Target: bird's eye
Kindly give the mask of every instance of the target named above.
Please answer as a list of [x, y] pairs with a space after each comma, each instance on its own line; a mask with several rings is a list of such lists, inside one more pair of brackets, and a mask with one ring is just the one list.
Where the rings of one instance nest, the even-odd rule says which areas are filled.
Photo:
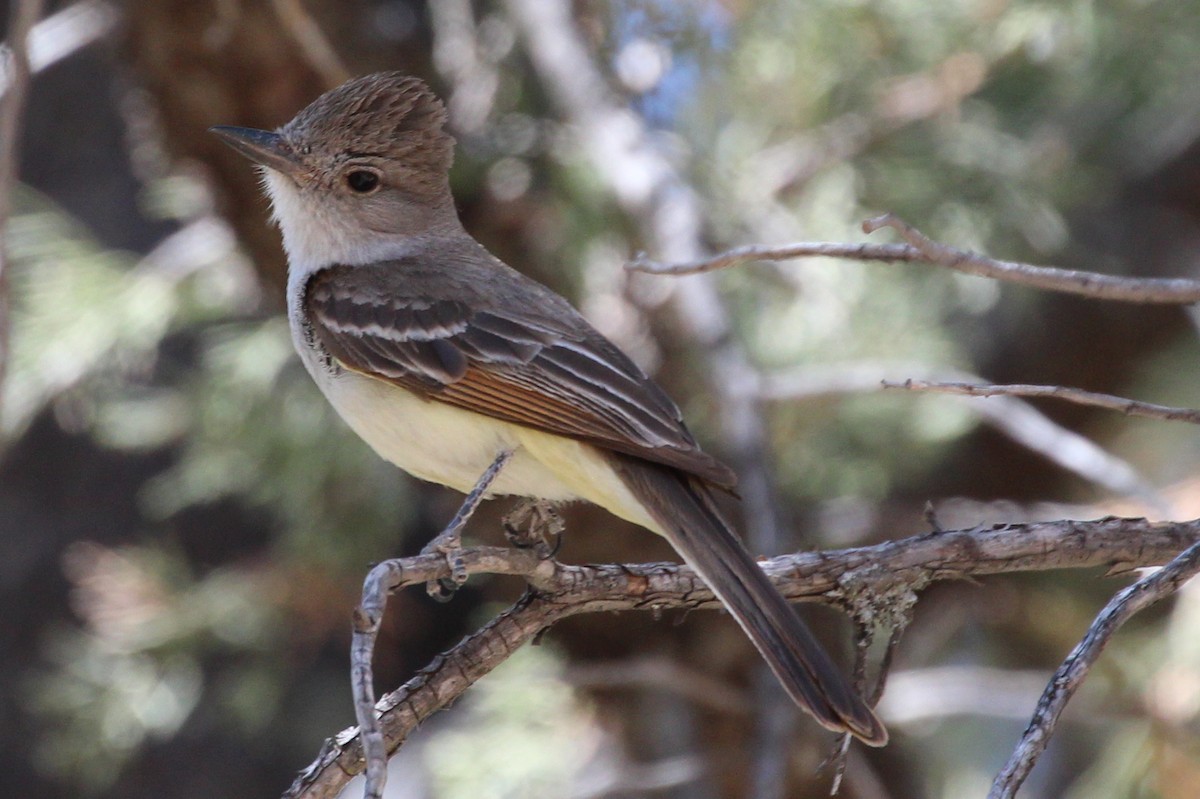
[[366, 170], [355, 170], [350, 172], [346, 176], [346, 182], [350, 189], [357, 193], [365, 194], [374, 191], [380, 184], [380, 176], [374, 172]]

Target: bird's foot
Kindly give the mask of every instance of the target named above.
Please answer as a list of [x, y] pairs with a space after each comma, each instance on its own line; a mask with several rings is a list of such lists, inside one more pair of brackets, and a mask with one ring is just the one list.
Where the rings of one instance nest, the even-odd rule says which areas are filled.
[[502, 519], [506, 536], [512, 545], [519, 548], [533, 548], [541, 558], [548, 559], [557, 552], [565, 526], [562, 516], [549, 501], [540, 499], [527, 499], [522, 501]]
[[461, 541], [461, 525], [452, 525], [444, 530], [421, 550], [421, 555], [440, 554], [445, 558], [451, 572], [450, 577], [431, 581], [426, 586], [427, 593], [438, 602], [448, 602], [457, 590], [466, 582], [468, 577], [464, 562]]
[[513, 454], [512, 450], [505, 450], [498, 453], [495, 458], [466, 497], [462, 505], [448, 526], [421, 550], [422, 555], [439, 553], [445, 556], [451, 572], [451, 576], [427, 583], [427, 593], [436, 600], [443, 602], [448, 601], [468, 577], [464, 561], [461, 543], [461, 533], [467, 522], [487, 494], [489, 488]]

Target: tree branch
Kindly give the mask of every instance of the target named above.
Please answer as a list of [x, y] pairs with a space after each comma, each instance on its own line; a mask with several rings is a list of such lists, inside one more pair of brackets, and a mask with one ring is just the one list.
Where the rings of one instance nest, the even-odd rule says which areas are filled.
[[[1016, 443], [1108, 491], [1134, 498], [1163, 517], [1172, 517], [1171, 507], [1152, 484], [1138, 473], [1131, 464], [1111, 453], [1090, 439], [1056, 423], [1032, 405], [1016, 397], [1001, 397], [989, 402], [968, 400], [969, 407], [986, 422]], [[793, 401], [836, 394], [873, 392], [904, 384], [916, 374], [929, 383], [982, 383], [983, 379], [966, 371], [934, 367], [919, 362], [891, 361], [866, 361], [828, 366], [806, 366], [794, 369], [759, 373], [753, 389], [761, 398], [774, 401]], [[880, 375], [908, 375], [905, 380], [881, 380]]]
[[[26, 40], [29, 75], [36, 74], [101, 39], [115, 28], [119, 17], [117, 10], [104, 0], [80, 0], [48, 15], [29, 28]], [[0, 95], [5, 94], [16, 77], [16, 70], [12, 64], [3, 64], [0, 68]], [[9, 31], [16, 30], [10, 21]]]
[[1193, 545], [1161, 569], [1119, 592], [1093, 622], [1085, 635], [1055, 673], [1038, 703], [1030, 723], [1009, 760], [996, 778], [988, 795], [989, 799], [1012, 799], [1046, 747], [1068, 701], [1082, 682], [1116, 630], [1132, 616], [1174, 593], [1182, 584], [1200, 571], [1200, 542]]
[[672, 263], [661, 263], [641, 254], [626, 266], [630, 270], [654, 274], [681, 275], [704, 273], [753, 261], [778, 261], [809, 257], [832, 257], [863, 261], [926, 263], [977, 276], [1096, 299], [1149, 304], [1189, 304], [1200, 302], [1200, 281], [1184, 278], [1133, 278], [995, 259], [934, 241], [895, 215], [889, 213], [864, 221], [863, 230], [869, 234], [887, 226], [897, 231], [907, 244], [859, 244], [828, 242], [804, 242], [775, 247], [755, 245], [735, 248], [711, 257]]
[[755, 261], [768, 261], [773, 262], [811, 257], [828, 257], [870, 262], [927, 262], [928, 258], [915, 248], [906, 244], [883, 244], [828, 242], [801, 242], [781, 246], [747, 245], [734, 248], [711, 257], [676, 263], [663, 263], [650, 258], [646, 253], [640, 253], [625, 266], [628, 270], [658, 275], [686, 275], [707, 273]]
[[342, 62], [333, 46], [310, 14], [299, 0], [271, 0], [276, 14], [284, 29], [295, 43], [307, 62], [329, 87], [335, 87], [349, 79], [353, 75]]
[[[1106, 518], [1094, 521], [1061, 521], [931, 533], [872, 546], [837, 551], [798, 553], [772, 559], [762, 564], [782, 592], [792, 601], [817, 601], [845, 608], [873, 602], [881, 613], [895, 592], [914, 593], [936, 581], [990, 574], [1068, 568], [1108, 567], [1110, 574], [1164, 563], [1200, 541], [1200, 520], [1177, 523], [1151, 523], [1141, 519]], [[422, 721], [459, 698], [467, 688], [544, 629], [569, 616], [610, 611], [716, 608], [720, 604], [689, 568], [668, 563], [577, 566], [539, 559], [529, 551], [485, 547], [463, 550], [462, 566], [468, 574], [493, 573], [523, 576], [532, 589], [511, 608], [442, 656], [377, 705], [388, 752], [396, 750]], [[356, 729], [350, 729], [327, 741], [318, 757], [284, 794], [285, 799], [332, 799], [364, 765]], [[404, 584], [420, 584], [449, 577], [452, 569], [443, 555], [425, 555], [404, 560]]]
[[1130, 416], [1169, 421], [1181, 421], [1193, 424], [1200, 424], [1200, 410], [1160, 405], [1069, 387], [1046, 385], [1012, 384], [1001, 385], [960, 382], [944, 382], [907, 379], [901, 382], [881, 381], [884, 389], [900, 389], [931, 393], [978, 397], [1007, 396], [1054, 398], [1077, 404], [1108, 409]]
[[864, 221], [863, 230], [868, 234], [889, 226], [923, 255], [928, 262], [968, 274], [1097, 299], [1139, 303], [1188, 304], [1200, 301], [1200, 281], [1182, 278], [1133, 278], [999, 260], [939, 243], [934, 241], [894, 214], [889, 213]]

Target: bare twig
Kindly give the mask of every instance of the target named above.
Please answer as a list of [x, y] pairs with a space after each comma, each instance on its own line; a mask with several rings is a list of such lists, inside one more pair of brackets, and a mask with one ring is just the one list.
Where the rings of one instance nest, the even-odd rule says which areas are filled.
[[1040, 700], [1029, 725], [1009, 760], [997, 776], [988, 795], [989, 799], [1011, 799], [1039, 759], [1055, 729], [1065, 706], [1080, 685], [1116, 630], [1132, 616], [1174, 593], [1182, 584], [1200, 571], [1200, 542], [1193, 545], [1162, 568], [1118, 593], [1092, 623], [1086, 634], [1055, 673]]
[[1138, 303], [1185, 304], [1200, 302], [1200, 281], [1182, 278], [1132, 278], [1075, 270], [1036, 266], [1024, 263], [998, 260], [935, 242], [895, 215], [888, 213], [863, 222], [863, 230], [868, 234], [889, 226], [926, 257], [929, 262], [968, 274], [1011, 282], [1038, 288], [1099, 299]]
[[[1112, 492], [1136, 499], [1164, 517], [1171, 516], [1169, 503], [1129, 463], [1107, 451], [1091, 440], [1056, 423], [1031, 405], [1016, 397], [1000, 397], [990, 402], [981, 399], [965, 401], [983, 420], [1018, 444], [1071, 472]], [[775, 401], [788, 401], [839, 394], [879, 391], [896, 381], [881, 380], [881, 376], [891, 374], [919, 375], [931, 382], [983, 383], [982, 378], [964, 371], [937, 368], [917, 362], [865, 361], [824, 367], [808, 366], [793, 370], [759, 374], [752, 388], [760, 397]]]
[[[875, 636], [874, 626], [860, 623], [856, 625], [854, 665], [852, 671], [853, 685], [860, 695], [868, 698], [869, 704], [873, 707], [879, 702], [875, 689], [867, 691], [867, 667], [869, 652]], [[852, 736], [848, 734], [841, 734], [823, 765], [832, 772], [832, 777], [829, 796], [838, 796], [846, 771]], [[895, 628], [889, 642], [898, 643], [901, 629]], [[879, 693], [882, 694], [882, 679], [878, 685]]]
[[1159, 405], [1070, 387], [1045, 385], [1007, 384], [1002, 385], [962, 382], [941, 382], [909, 379], [901, 382], [883, 381], [882, 386], [887, 389], [902, 389], [923, 392], [978, 397], [1007, 396], [1054, 398], [1077, 404], [1108, 409], [1130, 416], [1170, 421], [1183, 421], [1192, 424], [1200, 424], [1200, 410]]
[[632, 271], [661, 275], [686, 275], [707, 273], [753, 261], [769, 261], [774, 262], [809, 257], [827, 257], [862, 261], [895, 262], [924, 262], [929, 259], [916, 248], [906, 244], [884, 244], [825, 242], [801, 242], [776, 247], [761, 245], [747, 245], [725, 251], [715, 256], [678, 263], [663, 263], [650, 258], [646, 253], [640, 253], [625, 266]]
[[12, 197], [17, 177], [19, 143], [31, 72], [29, 58], [29, 34], [41, 14], [44, 0], [19, 0], [11, 5], [8, 28], [9, 40], [3, 60], [7, 62], [9, 78], [7, 90], [0, 99], [0, 388], [3, 387], [9, 358], [10, 300], [8, 287], [7, 226], [12, 207]]
[[704, 273], [753, 261], [777, 261], [808, 257], [831, 257], [862, 261], [930, 263], [968, 274], [1059, 292], [1106, 300], [1151, 304], [1189, 304], [1200, 302], [1200, 281], [1184, 278], [1133, 278], [994, 259], [936, 242], [892, 213], [864, 221], [862, 229], [869, 234], [886, 226], [895, 229], [908, 244], [859, 244], [832, 242], [803, 242], [775, 247], [754, 245], [735, 248], [711, 257], [672, 262], [657, 262], [641, 254], [626, 266], [631, 270], [655, 274], [680, 275]]
[[348, 80], [351, 75], [320, 27], [299, 0], [272, 0], [274, 10], [284, 28], [300, 50], [310, 67], [320, 75], [326, 86], [332, 88]]
[[380, 799], [386, 783], [387, 773], [387, 754], [378, 718], [375, 713], [376, 699], [374, 687], [373, 657], [378, 633], [390, 593], [401, 585], [404, 575], [403, 565], [398, 560], [388, 560], [373, 567], [364, 582], [360, 604], [354, 611], [351, 650], [351, 684], [354, 710], [359, 730], [366, 780], [364, 799]]
[[[1144, 520], [1108, 518], [1090, 522], [1064, 521], [934, 533], [868, 547], [820, 553], [801, 553], [775, 558], [762, 564], [782, 592], [791, 599], [843, 605], [848, 583], [890, 597], [899, 587], [916, 592], [934, 581], [997, 573], [1066, 568], [1151, 566], [1163, 563], [1200, 541], [1200, 521], [1152, 524]], [[387, 750], [393, 752], [422, 720], [455, 701], [467, 688], [545, 628], [566, 617], [585, 613], [630, 610], [716, 608], [720, 605], [689, 568], [672, 564], [573, 566], [539, 558], [529, 551], [491, 548], [464, 549], [461, 565], [468, 574], [487, 572], [524, 576], [533, 590], [509, 610], [444, 655], [376, 706]], [[363, 760], [357, 730], [347, 730], [326, 743], [317, 760], [299, 776], [285, 796], [291, 799], [334, 797], [350, 778], [363, 770]], [[412, 585], [450, 577], [452, 568], [443, 555], [425, 555], [403, 560], [403, 585]]]
[[[858, 693], [866, 698], [870, 707], [875, 707], [883, 693], [896, 649], [903, 634], [911, 622], [917, 601], [917, 584], [880, 579], [875, 566], [868, 566], [846, 573], [839, 580], [844, 607], [855, 623], [856, 631], [853, 684]], [[851, 740], [851, 735], [843, 734], [825, 762], [833, 774], [829, 796], [835, 796], [839, 793], [848, 762]], [[874, 685], [868, 686], [867, 668], [870, 650], [879, 630], [887, 630], [887, 642]], [[944, 532], [939, 529], [934, 535]]]

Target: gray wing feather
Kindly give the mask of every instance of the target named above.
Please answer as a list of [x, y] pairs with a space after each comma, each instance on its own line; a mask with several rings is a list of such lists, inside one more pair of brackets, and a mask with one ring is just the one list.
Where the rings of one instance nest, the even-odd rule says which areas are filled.
[[[621, 352], [572, 311], [565, 321], [541, 312], [531, 302], [476, 306], [462, 300], [417, 295], [401, 285], [364, 291], [362, 280], [337, 280], [336, 273], [348, 267], [334, 267], [315, 274], [307, 288], [305, 302], [315, 339], [345, 368], [389, 380], [434, 400], [448, 402], [496, 417], [569, 436], [682, 469], [715, 484], [731, 489], [735, 479], [727, 468], [701, 451], [684, 424], [678, 407]], [[356, 271], [381, 267], [355, 267]]]

